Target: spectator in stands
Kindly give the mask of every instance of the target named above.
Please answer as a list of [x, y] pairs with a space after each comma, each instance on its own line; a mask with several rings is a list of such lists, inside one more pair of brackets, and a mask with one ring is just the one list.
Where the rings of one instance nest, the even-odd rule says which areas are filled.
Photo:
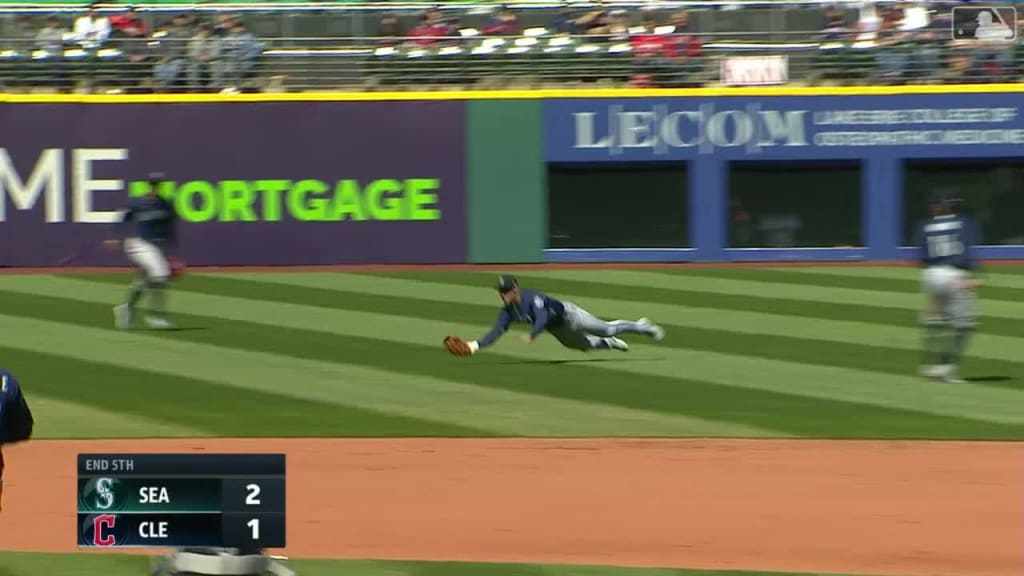
[[66, 75], [63, 62], [64, 56], [64, 39], [67, 31], [58, 16], [50, 16], [45, 20], [44, 25], [36, 34], [34, 48], [44, 52], [46, 56], [45, 60], [40, 61], [42, 75], [36, 80], [45, 85], [52, 85], [55, 89], [65, 85]]
[[228, 36], [222, 40], [223, 54], [223, 65], [224, 81], [229, 87], [237, 89], [243, 80], [251, 73], [264, 49], [262, 42], [254, 35], [246, 27], [241, 21], [236, 21]]
[[219, 14], [215, 19], [212, 30], [212, 35], [219, 38], [224, 38], [233, 33], [235, 25], [240, 22], [239, 18], [235, 15], [227, 14]]
[[148, 28], [145, 22], [138, 14], [135, 6], [128, 6], [123, 13], [114, 15], [110, 18], [111, 32], [111, 36], [118, 36], [135, 39], [142, 38], [149, 34]]
[[157, 61], [154, 67], [154, 74], [158, 87], [165, 89], [173, 88], [178, 82], [185, 67], [187, 48], [190, 36], [187, 24], [187, 16], [179, 14], [173, 18], [169, 26], [161, 34], [156, 56]]
[[47, 53], [49, 57], [54, 57], [59, 58], [63, 57], [64, 45], [64, 39], [66, 30], [57, 16], [50, 16], [46, 20], [43, 28], [39, 30], [35, 37], [36, 43], [34, 47]]
[[941, 62], [943, 47], [950, 39], [951, 20], [946, 17], [939, 16], [934, 18], [924, 13], [923, 25], [908, 32], [908, 40], [912, 45], [910, 49], [909, 75], [917, 78], [932, 79], [937, 77], [942, 70]]
[[522, 34], [522, 27], [516, 15], [508, 6], [503, 4], [499, 8], [497, 15], [483, 30], [484, 35], [501, 36], [516, 36]]
[[415, 38], [416, 44], [424, 47], [436, 45], [450, 39], [457, 34], [448, 23], [443, 20], [441, 11], [437, 8], [432, 8], [425, 13], [422, 18], [420, 23], [410, 31], [409, 36]]
[[552, 26], [556, 34], [564, 34], [575, 35], [580, 31], [580, 27], [576, 23], [576, 18], [572, 9], [566, 2], [559, 11], [552, 22]]
[[598, 1], [598, 7], [582, 15], [574, 20], [574, 25], [577, 30], [587, 35], [596, 36], [606, 36], [609, 32], [609, 27], [611, 16], [609, 12], [604, 5], [603, 1]]
[[670, 17], [670, 21], [673, 28], [670, 37], [676, 53], [673, 59], [674, 78], [670, 82], [671, 87], [696, 87], [702, 84], [697, 76], [703, 68], [703, 49], [702, 42], [699, 36], [693, 29], [688, 13], [683, 10], [677, 10]]
[[626, 10], [618, 9], [610, 12], [608, 22], [608, 30], [607, 34], [609, 39], [615, 41], [628, 40], [630, 33], [629, 31], [630, 27], [629, 17]]
[[837, 5], [830, 5], [825, 9], [824, 18], [824, 23], [822, 31], [823, 41], [838, 41], [846, 38], [850, 30], [846, 15], [841, 7]]
[[75, 22], [73, 32], [73, 36], [75, 40], [83, 49], [92, 50], [102, 46], [107, 40], [111, 33], [111, 29], [110, 20], [106, 17], [99, 14], [97, 10], [98, 3], [94, 3], [89, 6], [88, 13], [80, 17]]
[[200, 24], [188, 46], [188, 61], [186, 65], [188, 84], [191, 89], [210, 87], [219, 89], [222, 83], [223, 67], [220, 62], [221, 48], [221, 40], [212, 35], [212, 26], [205, 24]]
[[671, 36], [656, 33], [656, 23], [652, 15], [646, 15], [643, 19], [643, 31], [632, 36], [630, 40], [634, 62], [634, 73], [631, 79], [631, 84], [638, 87], [650, 87], [657, 86], [669, 63], [668, 59], [677, 56], [675, 45]]
[[144, 20], [139, 16], [134, 6], [128, 6], [124, 13], [113, 15], [110, 20], [112, 30], [111, 35], [111, 40], [122, 53], [129, 65], [121, 68], [122, 74], [122, 83], [129, 85], [136, 84], [138, 78], [142, 76], [137, 69], [147, 63], [151, 56], [147, 41], [149, 33], [148, 27]]
[[399, 19], [393, 14], [387, 14], [381, 18], [378, 24], [378, 44], [385, 46], [394, 46], [401, 43], [401, 39], [404, 35]]
[[907, 47], [908, 38], [906, 33], [900, 30], [897, 12], [887, 9], [882, 18], [875, 42], [876, 48], [876, 60], [878, 67], [878, 80], [882, 82], [898, 82], [902, 81], [907, 70], [909, 58]]

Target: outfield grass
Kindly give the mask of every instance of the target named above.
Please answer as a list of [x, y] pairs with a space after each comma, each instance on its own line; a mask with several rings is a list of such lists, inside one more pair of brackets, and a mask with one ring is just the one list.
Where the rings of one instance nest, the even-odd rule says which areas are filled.
[[[546, 565], [464, 563], [452, 562], [423, 562], [336, 560], [289, 560], [287, 564], [301, 576], [788, 576], [782, 573], [769, 572], [711, 571], [647, 568], [628, 568]], [[151, 559], [140, 556], [88, 554], [74, 555], [39, 554], [0, 552], [0, 576], [20, 576], [37, 575], [58, 576], [145, 576], [151, 565]], [[802, 574], [799, 576], [825, 576], [812, 574]]]
[[967, 385], [927, 382], [914, 375], [920, 358], [917, 313], [921, 300], [915, 270], [902, 268], [794, 268], [790, 269], [594, 270], [539, 271], [520, 274], [520, 283], [575, 302], [603, 317], [651, 317], [669, 330], [662, 344], [632, 336], [633, 351], [582, 353], [564, 349], [548, 336], [528, 347], [510, 336], [474, 359], [448, 357], [439, 342], [449, 332], [474, 339], [487, 330], [499, 309], [492, 272], [193, 274], [176, 283], [169, 299], [183, 330], [120, 332], [112, 328], [110, 307], [124, 296], [128, 276], [0, 276], [0, 346], [4, 365], [20, 376], [38, 415], [40, 437], [195, 436], [681, 436], [1024, 439], [1024, 339], [1018, 327], [1024, 316], [1024, 268], [999, 268], [982, 291], [982, 324], [964, 368]]

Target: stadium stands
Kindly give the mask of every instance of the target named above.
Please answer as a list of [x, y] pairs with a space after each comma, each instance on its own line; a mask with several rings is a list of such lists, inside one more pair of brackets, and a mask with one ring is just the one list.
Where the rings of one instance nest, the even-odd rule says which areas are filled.
[[797, 1], [620, 2], [594, 3], [525, 2], [501, 4], [468, 0], [440, 4], [344, 2], [314, 3], [291, 0], [262, 3], [223, 1], [188, 5], [169, 0], [136, 4], [98, 4], [92, 8], [77, 3], [0, 3], [0, 88], [10, 91], [99, 91], [344, 90], [494, 88], [747, 85], [754, 84], [1021, 82], [1024, 56], [1020, 38], [988, 42], [953, 39], [952, 2], [901, 1], [888, 3]]

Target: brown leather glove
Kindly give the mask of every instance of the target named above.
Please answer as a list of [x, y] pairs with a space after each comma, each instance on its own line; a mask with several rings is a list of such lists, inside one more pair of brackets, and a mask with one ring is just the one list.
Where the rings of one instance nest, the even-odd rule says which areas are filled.
[[447, 350], [452, 354], [456, 356], [470, 356], [475, 352], [469, 343], [456, 336], [449, 335], [444, 338], [443, 343]]

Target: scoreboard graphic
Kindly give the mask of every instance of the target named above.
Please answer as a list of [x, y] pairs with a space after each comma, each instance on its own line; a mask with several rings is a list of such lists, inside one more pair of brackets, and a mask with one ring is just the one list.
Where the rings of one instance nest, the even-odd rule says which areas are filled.
[[285, 547], [286, 543], [286, 457], [282, 454], [78, 454], [78, 529], [78, 547], [218, 547], [248, 550]]

